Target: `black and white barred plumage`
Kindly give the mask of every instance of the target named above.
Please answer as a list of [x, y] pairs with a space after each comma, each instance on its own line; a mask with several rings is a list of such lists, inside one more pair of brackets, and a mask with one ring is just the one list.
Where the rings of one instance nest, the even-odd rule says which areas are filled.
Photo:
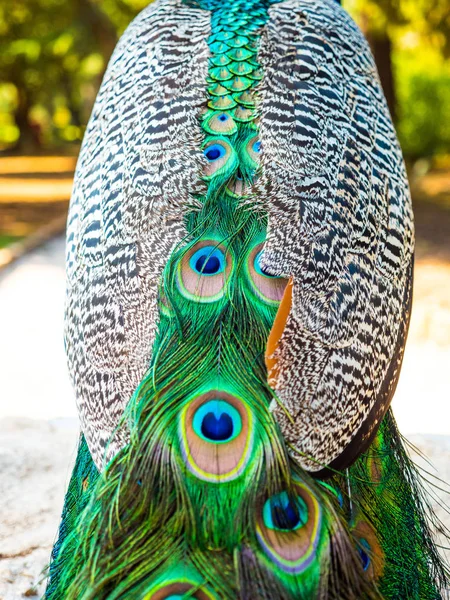
[[277, 274], [293, 277], [293, 306], [278, 352], [280, 377], [277, 386], [278, 396], [293, 418], [293, 423], [278, 405], [274, 409], [286, 439], [299, 451], [313, 457], [316, 462], [297, 456], [303, 467], [314, 472], [336, 460], [353, 440], [355, 446], [334, 465], [345, 466], [363, 446], [367, 446], [392, 397], [401, 362], [410, 309], [414, 235], [411, 201], [402, 155], [367, 43], [348, 15], [333, 2], [289, 0], [272, 6], [258, 56], [265, 74], [261, 89], [262, 180], [256, 186], [269, 214], [268, 238], [264, 255], [265, 265]]
[[[399, 369], [409, 313], [413, 243], [411, 202], [402, 157], [367, 44], [347, 14], [332, 0], [289, 0], [271, 5], [262, 34], [258, 57], [264, 76], [259, 87], [259, 121], [262, 168], [251, 198], [268, 212], [269, 228], [262, 262], [271, 272], [293, 278], [293, 306], [276, 355], [280, 370], [276, 390], [283, 407], [274, 402], [273, 409], [285, 437], [303, 468], [316, 472], [326, 465], [343, 466], [369, 441], [388, 406]], [[115, 436], [104, 457], [106, 446], [131, 395], [147, 370], [157, 323], [158, 283], [171, 250], [186, 236], [183, 215], [195, 205], [203, 162], [199, 117], [205, 105], [209, 54], [210, 12], [175, 0], [157, 0], [132, 23], [113, 54], [91, 118], [78, 164], [68, 226], [66, 341], [70, 370], [76, 393], [84, 433], [98, 468], [127, 442], [126, 430]]]
[[[201, 136], [198, 114], [205, 100], [205, 82], [208, 65], [209, 12], [199, 9], [184, 7], [176, 0], [154, 3], [132, 23], [118, 45], [111, 60], [89, 122], [77, 168], [69, 215], [67, 237], [67, 263], [66, 344], [70, 371], [76, 394], [83, 430], [97, 466], [102, 466], [106, 446], [130, 397], [147, 370], [158, 317], [157, 303], [158, 283], [164, 266], [175, 245], [186, 235], [182, 214], [193, 201], [191, 194], [198, 185], [198, 172], [202, 165]], [[106, 459], [110, 459], [127, 440], [127, 432], [120, 432], [109, 447]]]

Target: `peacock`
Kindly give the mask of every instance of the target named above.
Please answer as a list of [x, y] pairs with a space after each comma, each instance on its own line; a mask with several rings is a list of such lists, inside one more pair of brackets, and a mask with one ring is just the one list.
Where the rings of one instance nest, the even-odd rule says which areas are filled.
[[130, 24], [113, 53], [89, 121], [77, 166], [67, 226], [67, 284], [65, 345], [82, 428], [76, 461], [66, 495], [59, 532], [50, 561], [45, 600], [323, 600], [435, 600], [445, 596], [450, 577], [432, 536], [440, 524], [431, 512], [418, 469], [411, 460], [389, 407], [399, 375], [411, 309], [414, 234], [412, 209], [404, 163], [368, 44], [350, 17], [335, 0], [155, 0]]

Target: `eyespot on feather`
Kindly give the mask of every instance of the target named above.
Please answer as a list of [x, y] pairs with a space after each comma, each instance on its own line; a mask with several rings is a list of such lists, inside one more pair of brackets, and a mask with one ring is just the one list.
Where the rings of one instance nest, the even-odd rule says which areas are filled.
[[254, 112], [250, 108], [246, 108], [239, 106], [238, 106], [234, 109], [233, 113], [234, 119], [239, 122], [245, 123], [247, 122], [251, 122], [254, 118]]
[[204, 168], [204, 174], [206, 178], [209, 178], [220, 173], [225, 176], [229, 173], [230, 175], [237, 166], [238, 159], [235, 151], [232, 147], [226, 140], [219, 138], [208, 141], [204, 148], [203, 152], [207, 162], [206, 166]]
[[263, 521], [265, 526], [269, 529], [285, 531], [293, 531], [298, 529], [306, 524], [308, 519], [308, 512], [306, 504], [301, 496], [297, 496], [293, 502], [285, 491], [268, 499], [264, 505], [263, 510]]
[[[285, 491], [268, 499], [258, 514], [256, 525], [256, 533], [258, 541], [265, 555], [279, 568], [285, 572], [292, 574], [297, 574], [304, 571], [317, 560], [316, 552], [322, 533], [322, 510], [316, 496], [303, 484], [297, 483], [293, 489], [294, 497], [290, 498]], [[273, 509], [278, 506], [278, 513]]]
[[360, 556], [362, 565], [364, 571], [367, 571], [371, 563], [370, 558], [368, 552], [370, 552], [370, 547], [367, 542], [364, 538], [360, 538], [359, 543], [358, 552]]
[[191, 473], [199, 479], [216, 483], [233, 480], [242, 474], [252, 454], [253, 440], [253, 416], [251, 411], [242, 400], [224, 391], [213, 390], [195, 398], [186, 404], [180, 414], [179, 431], [180, 447], [185, 464]]
[[213, 134], [232, 136], [237, 130], [237, 126], [234, 120], [230, 115], [225, 112], [215, 112], [207, 116], [203, 124], [203, 128], [209, 133], [215, 135]]
[[223, 295], [226, 282], [230, 275], [232, 268], [232, 261], [231, 256], [222, 245], [218, 244], [215, 240], [201, 240], [186, 252], [179, 262], [177, 270], [177, 286], [179, 290], [186, 298], [200, 302], [212, 302], [220, 299]]
[[241, 105], [247, 108], [253, 108], [255, 105], [255, 98], [251, 93], [250, 91], [245, 91], [241, 93], [237, 93], [233, 94], [233, 97], [236, 102]]
[[214, 110], [229, 110], [235, 107], [237, 104], [236, 100], [230, 95], [223, 96], [212, 96], [208, 103], [208, 107]]
[[202, 439], [208, 442], [223, 443], [228, 443], [237, 437], [242, 429], [242, 422], [239, 412], [230, 404], [222, 399], [217, 398], [209, 401], [199, 407], [196, 411], [193, 418], [193, 428], [195, 433]]
[[282, 298], [288, 282], [288, 280], [277, 276], [273, 276], [262, 270], [259, 261], [263, 246], [263, 242], [254, 247], [249, 255], [248, 262], [248, 270], [253, 289], [257, 296], [269, 304], [278, 304]]
[[361, 513], [354, 520], [350, 530], [355, 541], [356, 547], [361, 560], [362, 567], [367, 577], [376, 581], [382, 577], [384, 568], [384, 554], [374, 528]]
[[261, 144], [258, 135], [253, 135], [249, 137], [241, 151], [242, 158], [250, 163], [250, 168], [254, 170], [258, 168], [260, 160]]

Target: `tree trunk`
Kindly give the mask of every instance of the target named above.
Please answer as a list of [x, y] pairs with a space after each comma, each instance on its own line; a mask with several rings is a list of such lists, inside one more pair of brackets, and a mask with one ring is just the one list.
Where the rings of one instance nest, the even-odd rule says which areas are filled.
[[397, 113], [397, 106], [395, 88], [395, 84], [392, 65], [392, 44], [391, 40], [387, 34], [381, 35], [372, 35], [368, 34], [368, 39], [372, 49], [383, 89], [391, 115], [393, 122], [396, 123]]
[[33, 128], [29, 120], [29, 116], [30, 104], [27, 92], [24, 86], [18, 81], [13, 81], [18, 90], [18, 105], [14, 115], [16, 124], [20, 132], [20, 136], [15, 148], [22, 153], [35, 153], [40, 147], [38, 134]]
[[117, 34], [113, 25], [106, 15], [96, 4], [95, 0], [77, 0], [77, 3], [80, 17], [84, 23], [88, 24], [104, 58], [107, 63], [114, 49], [117, 42]]

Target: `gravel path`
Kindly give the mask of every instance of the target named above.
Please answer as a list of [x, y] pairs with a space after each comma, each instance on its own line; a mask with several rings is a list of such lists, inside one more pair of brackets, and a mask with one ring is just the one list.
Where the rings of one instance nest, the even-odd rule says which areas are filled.
[[[0, 351], [1, 376], [0, 383], [0, 486], [0, 600], [13, 600], [43, 593], [38, 578], [47, 561], [57, 529], [63, 498], [76, 448], [78, 428], [72, 391], [67, 376], [62, 338], [62, 326], [64, 295], [64, 241], [58, 238], [18, 261], [0, 273], [0, 330], [3, 336]], [[415, 276], [415, 302], [404, 366], [394, 404], [394, 409], [400, 428], [434, 463], [441, 478], [450, 482], [450, 403], [448, 399], [450, 354], [450, 264], [419, 251]], [[448, 515], [439, 508], [441, 515], [450, 527]]]
[[0, 421], [0, 600], [14, 600], [26, 596], [40, 596], [43, 592], [43, 584], [39, 585], [41, 573], [48, 561], [57, 530], [66, 486], [70, 476], [70, 468], [75, 455], [78, 433], [78, 421], [71, 419], [50, 422], [19, 418], [5, 418]]

